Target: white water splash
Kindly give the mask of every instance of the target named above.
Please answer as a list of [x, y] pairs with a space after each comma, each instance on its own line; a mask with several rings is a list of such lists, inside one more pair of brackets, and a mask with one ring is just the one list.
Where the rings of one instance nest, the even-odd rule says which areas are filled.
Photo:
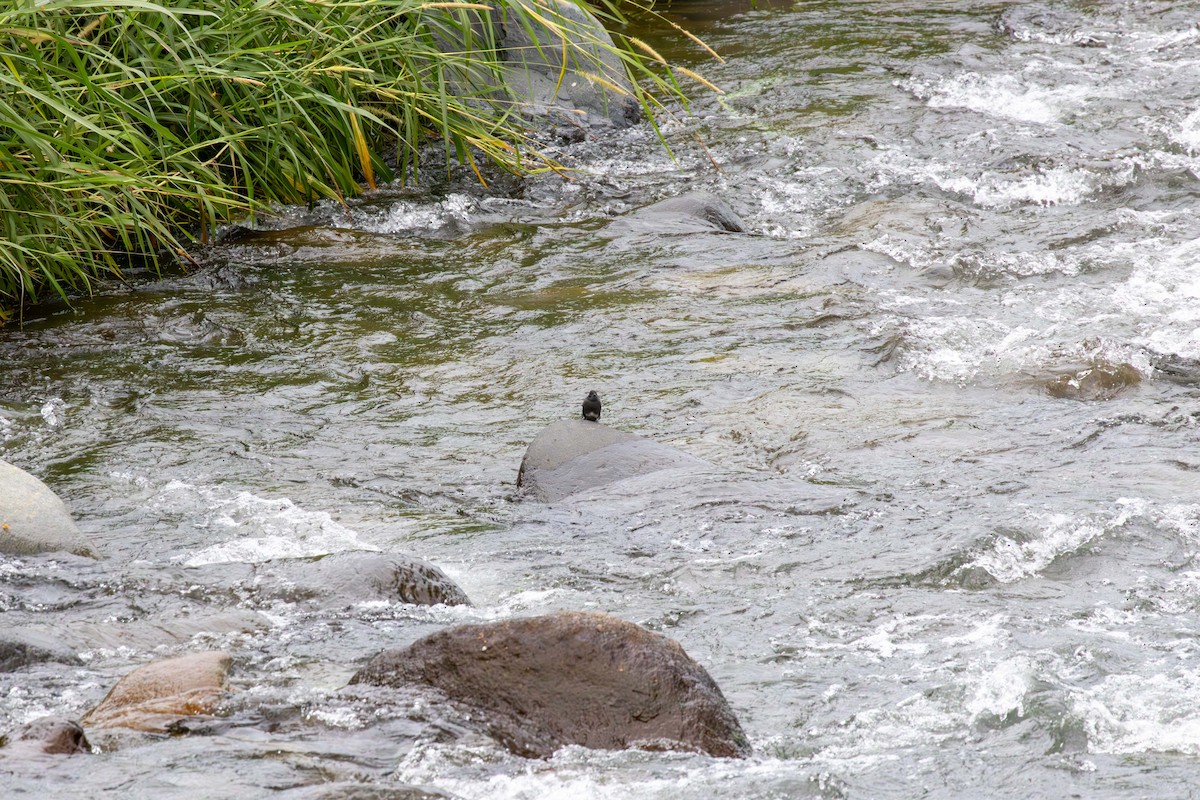
[[1134, 339], [1136, 343], [1158, 353], [1178, 356], [1187, 359], [1200, 359], [1200, 241], [1169, 243], [1152, 241], [1143, 243], [1136, 268], [1125, 282], [1118, 284], [1112, 294], [1112, 303], [1118, 312], [1133, 316], [1138, 322]]
[[178, 511], [180, 506], [200, 512], [195, 526], [210, 531], [211, 538], [222, 540], [189, 554], [176, 557], [174, 561], [189, 566], [233, 562], [259, 562], [279, 558], [298, 558], [354, 550], [379, 550], [360, 539], [356, 532], [338, 523], [326, 512], [303, 510], [288, 499], [263, 498], [248, 492], [239, 492], [231, 495], [216, 489], [199, 487], [173, 480], [163, 489], [156, 505]]
[[[882, 320], [873, 333], [880, 335], [891, 325], [899, 325], [906, 346], [898, 357], [897, 368], [901, 371], [911, 371], [928, 380], [942, 380], [965, 385], [985, 373], [1011, 373], [1049, 358], [1051, 349], [1044, 341], [1040, 331], [1024, 326], [1010, 327], [1000, 320], [953, 315], [953, 308], [946, 308], [944, 315], [916, 317], [900, 321], [894, 318]], [[905, 300], [896, 298], [897, 307]]]
[[465, 194], [453, 193], [436, 203], [420, 203], [408, 201], [399, 201], [389, 205], [382, 214], [364, 209], [346, 213], [340, 220], [335, 219], [333, 224], [372, 233], [389, 234], [436, 230], [448, 224], [458, 223], [467, 224], [478, 212], [478, 202]]
[[[874, 335], [900, 334], [903, 344], [895, 360], [898, 370], [913, 372], [927, 379], [966, 383], [984, 378], [1056, 367], [1060, 363], [1099, 361], [1130, 364], [1143, 375], [1152, 375], [1157, 355], [1189, 362], [1200, 362], [1200, 240], [1151, 239], [1083, 248], [1067, 256], [1027, 257], [1023, 254], [983, 253], [966, 257], [945, 255], [934, 243], [899, 242], [883, 236], [863, 246], [921, 269], [949, 258], [974, 274], [1011, 276], [1056, 272], [1067, 276], [1101, 269], [1124, 272], [1124, 279], [1094, 286], [1076, 281], [1051, 291], [1036, 286], [1014, 285], [989, 308], [976, 305], [967, 316], [965, 302], [937, 294], [883, 293], [881, 305], [885, 312], [871, 328]], [[1156, 224], [1167, 227], [1178, 222], [1166, 217]]]
[[970, 565], [984, 570], [1001, 583], [1013, 583], [1041, 571], [1061, 556], [1076, 552], [1105, 533], [1105, 525], [1090, 521], [1081, 521], [1067, 514], [1057, 514], [1051, 516], [1040, 532], [1027, 541], [1021, 542], [1007, 536], [998, 537], [990, 548], [973, 561]]
[[1015, 656], [991, 666], [974, 679], [964, 707], [975, 720], [990, 717], [1005, 717], [1012, 713], [1024, 717], [1026, 696], [1032, 683], [1034, 674], [1032, 661], [1024, 656]]
[[1200, 154], [1200, 108], [1189, 114], [1180, 121], [1178, 128], [1168, 132], [1169, 137], [1175, 142], [1183, 146], [1192, 155]]
[[1135, 519], [1146, 519], [1156, 530], [1173, 534], [1183, 542], [1193, 546], [1200, 543], [1200, 505], [1192, 504], [1161, 505], [1139, 498], [1120, 498], [1111, 513], [1080, 516], [1065, 514], [1053, 514], [1032, 518], [1036, 533], [1021, 541], [1010, 536], [998, 536], [988, 549], [963, 568], [981, 568], [1001, 583], [1012, 583], [1040, 572], [1058, 558], [1078, 552], [1105, 535], [1122, 528]]
[[62, 424], [67, 406], [65, 402], [60, 398], [51, 398], [42, 405], [40, 409], [40, 413], [43, 419], [49, 427], [54, 428], [58, 427]]
[[1164, 752], [1200, 755], [1200, 671], [1180, 667], [1175, 671], [1150, 675], [1128, 674], [1110, 675], [1094, 688], [1074, 692], [1074, 711], [1082, 718], [1088, 734], [1089, 751], [1094, 753], [1133, 754]]
[[989, 116], [1029, 123], [1048, 124], [1057, 122], [1068, 113], [1080, 109], [1086, 89], [1080, 86], [1059, 86], [1051, 89], [1029, 84], [1010, 74], [984, 75], [974, 72], [967, 72], [951, 77], [940, 77], [930, 81], [913, 80], [898, 82], [897, 86], [908, 91], [932, 108], [965, 109]]
[[1023, 204], [1044, 206], [1077, 205], [1088, 199], [1094, 191], [1096, 178], [1086, 169], [1057, 166], [1028, 174], [1009, 175], [985, 172], [977, 177], [951, 176], [934, 178], [937, 185], [944, 190], [969, 196], [975, 204], [985, 208], [1006, 208]]

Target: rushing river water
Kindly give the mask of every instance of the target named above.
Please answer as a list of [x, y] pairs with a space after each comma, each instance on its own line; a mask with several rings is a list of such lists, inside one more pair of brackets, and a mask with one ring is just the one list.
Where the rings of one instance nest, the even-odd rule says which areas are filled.
[[[646, 125], [563, 149], [577, 180], [542, 177], [491, 196], [466, 183], [381, 194], [349, 209], [297, 210], [271, 222], [272, 232], [223, 247], [206, 270], [105, 293], [0, 330], [0, 457], [43, 477], [66, 501], [105, 559], [0, 558], [0, 626], [48, 626], [90, 643], [76, 664], [43, 663], [0, 675], [0, 731], [47, 713], [78, 717], [134, 666], [173, 654], [220, 647], [234, 654], [233, 693], [207, 736], [102, 738], [102, 754], [62, 758], [30, 775], [2, 764], [6, 796], [258, 797], [325, 780], [414, 785], [469, 798], [1188, 797], [1200, 792], [1200, 188], [1200, 5], [1168, 2], [810, 2], [737, 5], [682, 2], [676, 16], [726, 57], [719, 65], [663, 30], [642, 32], [658, 49], [697, 68], [726, 91], [665, 126], [674, 161]], [[749, 760], [567, 748], [547, 762], [519, 760], [488, 741], [452, 737], [433, 709], [376, 709], [338, 691], [368, 656], [446, 626], [561, 609], [605, 610], [675, 638], [720, 684], [756, 749]], [[600, 390], [608, 424], [666, 442], [718, 465], [685, 481], [660, 476], [551, 506], [516, 499], [513, 479], [526, 443], [548, 422], [574, 414], [588, 389]], [[360, 549], [396, 551], [438, 563], [476, 603], [470, 609], [371, 603], [317, 607], [236, 583], [250, 562]], [[751, 231], [727, 235], [631, 214], [654, 200], [699, 189], [724, 197]]]

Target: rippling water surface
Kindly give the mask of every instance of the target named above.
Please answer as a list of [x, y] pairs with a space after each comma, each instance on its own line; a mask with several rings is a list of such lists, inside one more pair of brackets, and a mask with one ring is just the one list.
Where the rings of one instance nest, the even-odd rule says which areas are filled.
[[[0, 625], [66, 634], [81, 660], [0, 673], [0, 731], [47, 713], [79, 716], [136, 664], [214, 646], [235, 655], [234, 692], [207, 734], [161, 739], [105, 736], [102, 755], [64, 759], [34, 775], [0, 764], [0, 785], [27, 792], [247, 798], [331, 780], [423, 786], [467, 798], [1186, 797], [1200, 790], [1200, 401], [1200, 33], [1193, 3], [774, 2], [760, 5], [678, 2], [675, 16], [726, 57], [720, 64], [657, 28], [639, 34], [725, 89], [665, 126], [674, 161], [644, 126], [563, 149], [576, 180], [544, 177], [489, 195], [466, 183], [384, 192], [350, 208], [293, 210], [210, 255], [211, 266], [193, 274], [111, 290], [70, 310], [46, 308], [0, 333], [0, 457], [41, 476], [64, 497], [104, 561], [60, 557], [0, 559]], [[681, 754], [564, 750], [548, 762], [521, 761], [488, 742], [449, 735], [435, 708], [379, 708], [338, 690], [367, 657], [448, 625], [563, 609], [605, 610], [676, 638], [718, 681], [756, 748], [745, 762]], [[516, 501], [513, 478], [525, 445], [547, 422], [573, 414], [589, 388], [605, 397], [605, 422], [676, 445], [717, 465], [699, 480], [659, 476], [552, 505]], [[402, 552], [440, 564], [475, 601], [471, 609], [376, 603], [313, 606], [254, 585], [248, 564], [364, 548]], [[720, 195], [747, 221], [749, 234], [706, 232], [634, 214], [652, 201], [699, 189]]]

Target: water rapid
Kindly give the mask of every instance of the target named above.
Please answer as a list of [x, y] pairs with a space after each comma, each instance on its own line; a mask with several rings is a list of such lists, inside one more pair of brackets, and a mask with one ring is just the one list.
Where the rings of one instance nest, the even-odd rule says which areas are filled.
[[[233, 691], [210, 728], [185, 737], [104, 741], [100, 755], [64, 758], [32, 774], [0, 763], [0, 783], [11, 796], [268, 797], [325, 781], [421, 786], [464, 798], [937, 798], [1193, 796], [1200, 786], [1200, 422], [1200, 32], [1193, 4], [1161, 2], [767, 2], [685, 0], [670, 12], [725, 57], [724, 63], [645, 21], [638, 35], [723, 89], [663, 122], [668, 154], [647, 125], [560, 147], [571, 179], [549, 174], [488, 192], [464, 180], [386, 189], [355, 203], [288, 210], [209, 254], [203, 270], [112, 287], [72, 308], [41, 307], [0, 334], [0, 457], [41, 477], [62, 496], [105, 558], [0, 557], [0, 627], [47, 631], [80, 643], [75, 659], [0, 672], [0, 732], [47, 713], [78, 717], [136, 664], [212, 647], [234, 654]], [[379, 708], [340, 689], [371, 655], [447, 626], [561, 609], [604, 610], [675, 638], [718, 682], [754, 745], [751, 759], [565, 748], [547, 762], [521, 760], [489, 741], [458, 738], [436, 707]], [[588, 389], [601, 392], [608, 424], [671, 444], [715, 465], [703, 475], [660, 476], [546, 505], [517, 499], [513, 480], [526, 443], [548, 422], [574, 414]], [[316, 606], [254, 583], [248, 569], [266, 561], [356, 550], [398, 551], [437, 563], [472, 597], [473, 607], [423, 607], [376, 602]], [[656, 200], [699, 190], [719, 195], [748, 225], [741, 235], [667, 224], [635, 213]]]

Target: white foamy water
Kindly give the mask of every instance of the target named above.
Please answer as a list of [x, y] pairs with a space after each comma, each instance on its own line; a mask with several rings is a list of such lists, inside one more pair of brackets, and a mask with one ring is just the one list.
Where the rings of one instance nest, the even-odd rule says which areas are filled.
[[[1153, 372], [1153, 356], [1169, 356], [1189, 362], [1200, 361], [1200, 242], [1147, 239], [1139, 242], [1081, 249], [1069, 256], [1001, 253], [977, 254], [954, 261], [981, 275], [1072, 274], [1104, 268], [1126, 276], [1108, 284], [1070, 284], [1056, 290], [1034, 285], [1016, 285], [999, 296], [999, 302], [989, 307], [971, 306], [959, 298], [936, 294], [892, 293], [882, 305], [892, 313], [872, 324], [875, 336], [897, 329], [905, 342], [897, 366], [928, 379], [962, 384], [1098, 358], [1111, 363], [1129, 363], [1145, 376]], [[949, 258], [927, 244], [880, 237], [866, 244], [864, 248], [882, 253], [924, 270]]]
[[42, 404], [40, 408], [40, 413], [42, 418], [49, 427], [58, 427], [64, 422], [67, 405], [61, 398], [51, 398]]
[[1189, 114], [1181, 120], [1178, 127], [1169, 133], [1171, 139], [1185, 148], [1189, 153], [1194, 155], [1200, 153], [1200, 108]]
[[[717, 759], [680, 753], [656, 754], [637, 751], [595, 751], [573, 746], [562, 748], [548, 761], [515, 763], [513, 759], [489, 745], [449, 747], [433, 743], [419, 745], [402, 761], [395, 774], [402, 781], [417, 784], [434, 784], [462, 798], [489, 798], [493, 800], [627, 800], [632, 797], [650, 800], [674, 800], [690, 786], [705, 786], [705, 797], [736, 800], [752, 796], [798, 797], [821, 796], [822, 790], [834, 790], [839, 782], [808, 763], [758, 756], [743, 760]], [[631, 782], [629, 771], [641, 766], [651, 767], [653, 771]], [[476, 775], [462, 779], [464, 761]]]
[[206, 538], [221, 540], [174, 559], [186, 566], [231, 562], [259, 562], [279, 558], [294, 558], [357, 550], [379, 550], [360, 539], [356, 532], [338, 523], [326, 512], [304, 510], [287, 498], [266, 498], [244, 491], [235, 493], [173, 481], [162, 489], [155, 504], [165, 511], [186, 516], [195, 515], [191, 524], [206, 531]]
[[991, 717], [1003, 718], [1011, 714], [1024, 716], [1026, 699], [1033, 677], [1033, 665], [1028, 657], [1021, 655], [1006, 659], [981, 671], [971, 682], [965, 704], [966, 711], [975, 719]]
[[926, 81], [918, 80], [902, 81], [897, 84], [936, 109], [964, 109], [987, 116], [1026, 123], [1047, 124], [1056, 123], [1066, 114], [1082, 107], [1086, 88], [1078, 86], [1058, 86], [1050, 88], [1027, 82], [1013, 75], [1005, 74], [982, 75], [973, 71], [950, 77], [940, 77]]
[[[1030, 365], [1039, 364], [1051, 357], [1051, 344], [1045, 341], [1044, 332], [1023, 325], [1013, 326], [997, 319], [978, 318], [953, 313], [957, 310], [953, 305], [938, 309], [940, 316], [908, 316], [883, 320], [875, 326], [875, 335], [881, 335], [890, 328], [899, 328], [905, 344], [897, 365], [900, 370], [913, 372], [928, 380], [948, 381], [964, 385], [980, 378], [1014, 373]], [[892, 301], [896, 308], [926, 307], [925, 301], [916, 298], [898, 297]]]
[[[1200, 504], [1158, 504], [1139, 498], [1121, 498], [1116, 500], [1111, 511], [1081, 516], [1061, 513], [1027, 516], [1023, 526], [1030, 532], [1022, 536], [999, 535], [984, 552], [966, 566], [984, 569], [1001, 583], [1013, 583], [1040, 572], [1057, 559], [1077, 553], [1103, 537], [1121, 530], [1133, 520], [1145, 520], [1157, 531], [1189, 546], [1200, 544]], [[1179, 586], [1189, 586], [1193, 583], [1184, 576], [1179, 579]]]
[[1097, 173], [1087, 167], [1063, 164], [1014, 167], [1008, 171], [980, 170], [977, 166], [952, 160], [921, 159], [903, 151], [887, 150], [874, 157], [871, 163], [876, 171], [874, 185], [881, 188], [893, 184], [913, 184], [930, 186], [963, 198], [982, 209], [1005, 209], [1023, 206], [1047, 207], [1082, 204], [1091, 199], [1099, 188], [1126, 184], [1133, 179], [1134, 165], [1123, 165], [1120, 170]]
[[1135, 321], [1133, 342], [1157, 353], [1173, 355], [1190, 360], [1200, 359], [1200, 241], [1172, 242], [1151, 240], [1142, 244], [1137, 267], [1126, 281], [1116, 286], [1113, 295], [1114, 311], [1130, 316]]
[[1019, 541], [1007, 536], [999, 536], [989, 550], [973, 561], [971, 566], [982, 568], [1002, 583], [1012, 583], [1039, 572], [1061, 556], [1073, 553], [1103, 534], [1104, 526], [1091, 522], [1081, 522], [1067, 515], [1053, 515], [1042, 530], [1028, 541]]
[[1081, 717], [1088, 735], [1089, 752], [1131, 755], [1150, 753], [1178, 753], [1200, 756], [1200, 670], [1179, 665], [1166, 671], [1149, 674], [1128, 673], [1108, 676], [1097, 687], [1074, 691], [1074, 712]]
[[1086, 169], [1058, 166], [1024, 175], [1009, 175], [986, 172], [974, 178], [955, 176], [934, 177], [935, 182], [944, 190], [965, 195], [978, 205], [987, 208], [1005, 208], [1022, 204], [1046, 206], [1079, 204], [1087, 199], [1093, 191], [1095, 179]]
[[448, 224], [467, 224], [478, 212], [478, 200], [464, 194], [454, 193], [434, 203], [424, 202], [398, 201], [389, 205], [383, 210], [373, 207], [344, 213], [334, 219], [333, 224], [366, 232], [382, 234], [398, 234], [435, 231]]

